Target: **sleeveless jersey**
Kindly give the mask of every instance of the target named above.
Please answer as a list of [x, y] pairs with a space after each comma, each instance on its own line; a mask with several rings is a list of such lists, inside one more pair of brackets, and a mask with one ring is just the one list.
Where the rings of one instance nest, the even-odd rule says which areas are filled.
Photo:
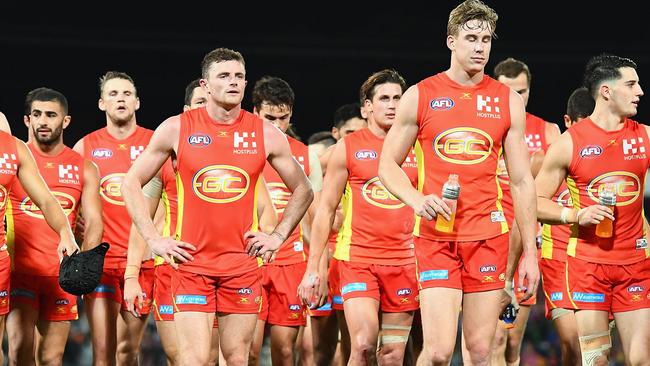
[[[276, 259], [269, 265], [286, 265], [299, 263], [306, 261], [306, 255], [303, 246], [303, 242], [301, 225], [298, 225], [276, 253]], [[286, 186], [274, 168], [267, 162], [264, 169], [263, 174], [275, 208], [278, 215], [278, 220], [282, 220], [282, 215], [289, 199], [292, 193]], [[292, 154], [303, 169], [306, 175], [310, 174], [308, 147], [301, 142], [287, 135]]]
[[235, 122], [229, 125], [216, 123], [203, 107], [182, 113], [177, 155], [178, 195], [178, 211], [176, 233], [177, 239], [193, 244], [197, 248], [192, 253], [194, 260], [180, 265], [183, 270], [204, 275], [219, 276], [231, 276], [257, 270], [260, 262], [245, 252], [244, 234], [250, 230], [258, 230], [257, 211], [257, 189], [262, 180], [260, 176], [266, 162], [263, 125], [262, 120], [243, 109]]
[[[543, 258], [557, 260], [564, 262], [566, 261], [566, 251], [568, 242], [571, 232], [571, 225], [558, 225], [542, 224], [542, 234], [541, 257]], [[562, 182], [561, 186], [552, 198], [552, 200], [562, 207], [572, 208], [573, 206], [571, 196], [568, 188], [565, 182]]]
[[617, 200], [614, 211], [613, 238], [603, 239], [595, 235], [596, 225], [584, 227], [573, 224], [567, 250], [567, 254], [588, 262], [617, 265], [624, 265], [638, 262], [647, 258], [650, 254], [643, 227], [643, 197], [645, 176], [649, 165], [647, 154], [650, 147], [647, 134], [644, 126], [630, 119], [626, 119], [622, 129], [615, 131], [605, 131], [593, 122], [589, 117], [568, 129], [573, 143], [573, 153], [567, 176], [567, 182], [574, 206], [578, 209], [594, 205], [599, 203], [599, 194], [606, 184], [614, 184], [616, 188]]
[[111, 246], [106, 256], [104, 266], [106, 268], [124, 268], [126, 263], [129, 233], [131, 228], [132, 222], [128, 213], [120, 190], [124, 177], [134, 161], [147, 146], [154, 131], [137, 126], [135, 132], [125, 139], [119, 140], [109, 134], [106, 127], [91, 133], [83, 138], [84, 152], [84, 157], [92, 161], [98, 166], [100, 175], [100, 195], [102, 199], [102, 212], [104, 227], [102, 241], [108, 242]]
[[13, 136], [0, 130], [0, 258], [4, 258], [8, 257], [6, 241], [7, 242], [5, 227], [4, 223], [5, 219], [5, 214], [9, 200], [9, 195], [14, 184], [17, 180], [17, 174], [20, 164], [19, 162], [17, 142]]
[[[348, 176], [344, 197], [345, 216], [337, 238], [336, 250], [334, 256], [338, 260], [387, 265], [401, 265], [414, 263], [413, 238], [412, 234], [414, 222], [413, 210], [387, 191], [380, 181], [378, 175], [378, 166], [384, 139], [376, 136], [367, 127], [346, 136], [344, 140], [346, 149], [346, 164]], [[417, 186], [417, 164], [412, 151], [402, 165], [413, 186]]]
[[[17, 180], [11, 190], [9, 206], [7, 212], [7, 234], [9, 248], [12, 255], [12, 262], [13, 272], [41, 276], [57, 276], [59, 272], [59, 261], [57, 249], [60, 239], [58, 233], [51, 229], [45, 220], [43, 214], [26, 193]], [[50, 191], [56, 197], [70, 224], [73, 228], [79, 206], [84, 182], [84, 158], [79, 154], [66, 146], [57, 156], [48, 156], [38, 151], [33, 144], [27, 144], [34, 157], [39, 171]]]
[[443, 72], [418, 82], [419, 99], [417, 117], [419, 128], [415, 149], [418, 166], [418, 189], [423, 195], [434, 194], [440, 196], [449, 174], [458, 174], [460, 186], [454, 232], [444, 233], [435, 230], [436, 219], [429, 221], [416, 216], [414, 235], [430, 240], [449, 241], [474, 241], [488, 239], [507, 232], [508, 228], [501, 205], [502, 193], [496, 173], [503, 140], [510, 127], [509, 94], [510, 88], [486, 75], [476, 86], [460, 86]]
[[[162, 191], [161, 200], [165, 209], [165, 219], [162, 234], [163, 237], [167, 237], [174, 236], [176, 229], [176, 224], [178, 203], [176, 183], [176, 175], [171, 158], [164, 163], [161, 171]], [[156, 265], [164, 264], [165, 262], [163, 258], [159, 256], [155, 256], [154, 263]]]

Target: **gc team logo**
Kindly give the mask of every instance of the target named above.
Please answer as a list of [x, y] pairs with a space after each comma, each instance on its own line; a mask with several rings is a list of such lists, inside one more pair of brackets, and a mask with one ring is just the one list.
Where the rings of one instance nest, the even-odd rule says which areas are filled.
[[362, 187], [361, 190], [363, 198], [369, 203], [375, 206], [386, 209], [398, 209], [403, 207], [406, 205], [388, 191], [380, 181], [378, 177], [374, 177], [366, 182]]
[[6, 188], [2, 185], [0, 185], [0, 209], [4, 208], [6, 201], [8, 197]]
[[272, 182], [267, 184], [272, 201], [277, 213], [283, 213], [288, 201], [291, 196], [291, 192], [287, 188], [282, 182]]
[[108, 202], [115, 205], [121, 206], [125, 205], [121, 192], [121, 186], [123, 181], [126, 174], [124, 173], [114, 173], [108, 175], [104, 177], [100, 180], [100, 195]]
[[588, 185], [586, 189], [588, 195], [594, 202], [599, 202], [599, 194], [604, 189], [606, 184], [614, 184], [616, 188], [617, 199], [616, 206], [625, 206], [634, 203], [641, 193], [641, 187], [640, 180], [635, 174], [623, 171], [615, 171], [603, 174], [593, 179]]
[[558, 196], [556, 200], [556, 201], [560, 206], [567, 207], [572, 207], [573, 205], [572, 198], [568, 189], [564, 189]]
[[[76, 205], [76, 201], [71, 195], [61, 192], [52, 191], [52, 193], [58, 201], [66, 216], [68, 216], [75, 209]], [[19, 209], [29, 216], [40, 219], [44, 219], [42, 212], [38, 206], [28, 197], [27, 197], [19, 203]]]
[[494, 143], [490, 135], [480, 129], [469, 127], [459, 127], [447, 130], [438, 135], [433, 142], [433, 148], [436, 154], [443, 160], [451, 163], [467, 165], [480, 163], [487, 159], [490, 154]]
[[210, 165], [199, 170], [194, 176], [192, 180], [192, 187], [195, 194], [202, 200], [212, 203], [228, 203], [236, 201], [244, 196], [248, 189], [250, 183], [250, 179], [247, 173], [240, 168], [228, 165]]

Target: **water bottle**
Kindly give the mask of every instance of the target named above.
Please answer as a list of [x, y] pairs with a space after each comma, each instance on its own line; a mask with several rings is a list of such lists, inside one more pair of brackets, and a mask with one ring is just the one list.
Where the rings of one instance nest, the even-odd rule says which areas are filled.
[[[615, 185], [611, 184], [606, 184], [602, 191], [600, 192], [599, 197], [599, 201], [600, 205], [607, 206], [613, 211], [616, 205], [617, 197], [615, 187]], [[613, 231], [613, 223], [611, 219], [605, 217], [596, 227], [596, 236], [603, 238], [608, 238], [612, 237]]]
[[455, 218], [457, 207], [457, 203], [460, 191], [460, 187], [457, 174], [450, 174], [447, 181], [443, 186], [442, 193], [442, 199], [451, 210], [450, 220], [446, 220], [442, 215], [437, 215], [435, 229], [440, 232], [449, 233], [453, 232]]

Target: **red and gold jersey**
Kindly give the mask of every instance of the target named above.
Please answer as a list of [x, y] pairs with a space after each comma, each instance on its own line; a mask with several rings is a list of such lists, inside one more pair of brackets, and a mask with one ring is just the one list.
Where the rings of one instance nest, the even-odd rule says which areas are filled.
[[[7, 236], [9, 248], [12, 258], [12, 267], [14, 272], [42, 276], [57, 276], [59, 272], [59, 261], [57, 249], [60, 239], [58, 233], [51, 229], [38, 206], [32, 201], [17, 180], [11, 190], [9, 203], [7, 207]], [[72, 228], [74, 225], [82, 193], [84, 170], [84, 158], [79, 154], [66, 146], [57, 156], [49, 156], [42, 153], [35, 148], [33, 144], [27, 144], [34, 157], [39, 171], [50, 191], [58, 201]]]
[[[178, 204], [176, 181], [176, 173], [173, 166], [172, 160], [170, 157], [164, 164], [161, 170], [162, 191], [161, 198], [165, 211], [164, 224], [162, 234], [163, 237], [175, 236]], [[155, 256], [154, 264], [158, 265], [166, 263], [163, 258], [159, 256]]]
[[192, 253], [194, 260], [180, 265], [183, 270], [210, 276], [228, 276], [241, 274], [257, 269], [259, 263], [256, 258], [249, 257], [245, 250], [244, 234], [250, 230], [258, 230], [257, 205], [257, 187], [262, 182], [261, 175], [266, 161], [263, 121], [251, 113], [242, 110], [236, 121], [228, 125], [218, 123], [209, 116], [205, 108], [199, 108], [181, 113], [180, 135], [177, 156], [177, 167], [178, 209], [176, 235], [177, 239], [193, 244], [196, 248]]
[[[526, 117], [525, 140], [528, 150], [530, 156], [536, 152], [541, 150], [546, 152], [548, 148], [548, 144], [546, 138], [546, 127], [549, 122], [546, 121], [530, 113], [526, 113]], [[503, 194], [502, 205], [507, 218], [510, 224], [514, 218], [514, 210], [511, 193], [509, 187], [510, 182], [503, 153], [499, 160], [497, 174]]]
[[617, 201], [614, 211], [613, 234], [612, 238], [605, 239], [595, 236], [596, 225], [586, 226], [572, 225], [571, 233], [567, 249], [567, 254], [588, 262], [617, 265], [631, 264], [646, 259], [650, 254], [644, 232], [643, 217], [643, 197], [645, 176], [649, 165], [648, 155], [650, 147], [645, 126], [627, 118], [622, 129], [614, 131], [605, 131], [593, 122], [589, 117], [568, 129], [573, 143], [573, 153], [567, 176], [567, 183], [574, 207], [580, 209], [599, 203], [599, 195], [607, 183], [616, 187]]
[[453, 81], [443, 72], [417, 83], [419, 95], [417, 118], [419, 129], [415, 147], [419, 173], [418, 190], [425, 195], [434, 194], [440, 196], [443, 185], [450, 174], [458, 174], [461, 189], [455, 219], [454, 233], [443, 233], [435, 230], [436, 219], [429, 221], [416, 217], [414, 235], [430, 240], [449, 241], [474, 241], [488, 239], [507, 232], [508, 228], [501, 205], [502, 191], [496, 174], [503, 141], [510, 126], [509, 96], [510, 88], [486, 75], [476, 86], [463, 86]]
[[[307, 259], [303, 246], [303, 242], [301, 225], [298, 225], [279, 249], [274, 260], [270, 265], [287, 265], [303, 262]], [[286, 186], [278, 174], [269, 163], [266, 163], [263, 174], [275, 208], [278, 215], [278, 220], [282, 220], [282, 215], [292, 193]], [[306, 175], [310, 174], [308, 147], [301, 142], [289, 136], [287, 137], [293, 156], [303, 169]]]
[[17, 146], [17, 141], [13, 136], [0, 130], [0, 258], [6, 258], [8, 255], [6, 250], [7, 248], [6, 244], [7, 240], [4, 222], [5, 218], [5, 214], [9, 200], [9, 195], [14, 184], [17, 179], [18, 168], [20, 167]]
[[[378, 166], [384, 139], [376, 136], [367, 127], [346, 136], [344, 140], [346, 149], [346, 164], [348, 176], [343, 202], [345, 215], [338, 235], [334, 258], [339, 260], [386, 265], [400, 265], [414, 263], [413, 236], [414, 215], [412, 209], [388, 192], [378, 178]], [[413, 186], [417, 186], [417, 164], [412, 151], [402, 165]]]
[[108, 242], [111, 246], [106, 256], [104, 266], [106, 268], [122, 268], [126, 267], [126, 261], [129, 235], [132, 223], [125, 206], [121, 191], [122, 182], [126, 173], [136, 159], [147, 146], [153, 133], [151, 130], [138, 126], [133, 134], [126, 138], [121, 140], [116, 139], [108, 133], [107, 128], [102, 128], [83, 137], [84, 157], [92, 161], [98, 166], [100, 175], [100, 195], [102, 199], [102, 212], [104, 228], [102, 241]]
[[[542, 224], [542, 235], [541, 258], [557, 260], [564, 262], [566, 261], [566, 252], [567, 246], [571, 232], [571, 225], [558, 225]], [[557, 192], [552, 198], [552, 200], [562, 207], [572, 208], [573, 204], [569, 190], [565, 182], [563, 182]]]

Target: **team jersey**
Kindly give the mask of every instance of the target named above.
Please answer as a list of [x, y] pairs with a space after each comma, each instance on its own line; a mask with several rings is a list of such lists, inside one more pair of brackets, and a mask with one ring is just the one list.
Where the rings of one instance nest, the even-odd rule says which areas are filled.
[[17, 142], [13, 136], [0, 130], [0, 258], [5, 258], [8, 256], [6, 244], [7, 240], [4, 222], [5, 220], [5, 214], [9, 200], [9, 195], [14, 184], [17, 179], [17, 175], [20, 164], [19, 162]]
[[[274, 265], [286, 265], [299, 263], [306, 261], [306, 255], [303, 246], [303, 242], [301, 225], [298, 225], [285, 241], [277, 252], [275, 260], [269, 264]], [[278, 216], [278, 220], [282, 220], [282, 215], [287, 204], [292, 194], [273, 167], [267, 162], [263, 172], [264, 178]], [[287, 135], [288, 140], [293, 156], [303, 169], [306, 175], [310, 174], [308, 147], [301, 142]]]
[[[161, 172], [162, 189], [161, 197], [165, 210], [165, 217], [162, 235], [164, 237], [174, 236], [176, 229], [176, 224], [178, 203], [176, 183], [176, 175], [171, 158], [164, 163]], [[165, 262], [163, 258], [159, 256], [155, 256], [154, 263], [156, 265], [164, 264]]]
[[[41, 276], [57, 276], [59, 272], [59, 260], [57, 250], [60, 238], [58, 233], [51, 229], [38, 206], [31, 200], [19, 182], [15, 181], [10, 194], [10, 198], [7, 208], [7, 236], [9, 249], [12, 256], [13, 272]], [[57, 156], [49, 156], [42, 153], [32, 144], [27, 144], [29, 149], [34, 157], [39, 171], [50, 191], [58, 201], [70, 224], [73, 228], [82, 193], [84, 168], [84, 157], [66, 146]]]
[[177, 239], [193, 244], [196, 248], [192, 253], [194, 260], [180, 265], [180, 269], [204, 275], [219, 276], [234, 276], [258, 269], [259, 261], [249, 256], [245, 251], [244, 233], [258, 230], [257, 211], [257, 187], [262, 181], [261, 176], [266, 160], [263, 125], [262, 120], [250, 113], [243, 110], [232, 124], [221, 124], [211, 118], [204, 107], [181, 113], [180, 135], [178, 143], [177, 164], [178, 211], [176, 233]]
[[[338, 236], [334, 257], [339, 260], [386, 265], [401, 265], [415, 262], [412, 233], [414, 222], [413, 210], [390, 193], [379, 180], [378, 173], [379, 160], [384, 140], [378, 137], [367, 127], [346, 136], [344, 140], [346, 149], [346, 167], [348, 171], [348, 179], [345, 190], [343, 201], [345, 215]], [[417, 164], [412, 151], [402, 165], [413, 186], [417, 186]]]
[[[530, 113], [526, 113], [525, 140], [528, 150], [530, 156], [539, 150], [546, 152], [548, 148], [548, 144], [546, 138], [546, 126], [548, 122]], [[503, 194], [502, 205], [507, 218], [514, 218], [514, 210], [512, 198], [509, 186], [510, 182], [505, 162], [504, 155], [500, 156], [497, 173]]]
[[417, 121], [419, 128], [415, 148], [419, 174], [418, 189], [424, 195], [434, 194], [440, 196], [449, 174], [458, 174], [460, 190], [453, 233], [443, 233], [435, 230], [436, 219], [429, 221], [416, 216], [414, 235], [430, 240], [447, 241], [476, 241], [495, 237], [508, 231], [508, 227], [501, 204], [502, 192], [496, 173], [503, 140], [510, 127], [510, 117], [509, 104], [510, 88], [486, 75], [479, 84], [472, 86], [463, 86], [454, 82], [443, 72], [417, 83], [419, 94]]
[[[571, 225], [558, 225], [542, 224], [542, 234], [541, 257], [547, 259], [552, 259], [564, 262], [566, 261], [566, 251], [569, 238], [571, 231]], [[552, 200], [562, 207], [572, 208], [573, 206], [571, 196], [568, 188], [565, 182], [562, 182], [561, 186], [552, 198]]]
[[605, 239], [595, 236], [596, 225], [586, 226], [572, 225], [571, 232], [566, 254], [588, 262], [603, 264], [620, 265], [632, 264], [647, 258], [650, 254], [644, 232], [643, 217], [643, 197], [645, 177], [649, 163], [647, 152], [650, 147], [647, 134], [644, 126], [630, 119], [626, 119], [622, 128], [615, 131], [606, 131], [594, 123], [589, 117], [568, 129], [573, 145], [573, 154], [567, 174], [567, 183], [574, 207], [579, 209], [599, 204], [599, 194], [606, 184], [612, 184], [616, 187], [617, 199], [614, 211], [613, 238]]
[[127, 138], [119, 140], [109, 134], [106, 127], [86, 135], [83, 139], [84, 157], [91, 160], [98, 166], [100, 175], [100, 194], [102, 201], [102, 214], [104, 226], [102, 241], [109, 243], [110, 248], [105, 257], [104, 268], [124, 268], [126, 264], [128, 240], [132, 222], [126, 208], [121, 192], [121, 186], [126, 173], [136, 159], [147, 146], [154, 131], [138, 126], [135, 131]]

